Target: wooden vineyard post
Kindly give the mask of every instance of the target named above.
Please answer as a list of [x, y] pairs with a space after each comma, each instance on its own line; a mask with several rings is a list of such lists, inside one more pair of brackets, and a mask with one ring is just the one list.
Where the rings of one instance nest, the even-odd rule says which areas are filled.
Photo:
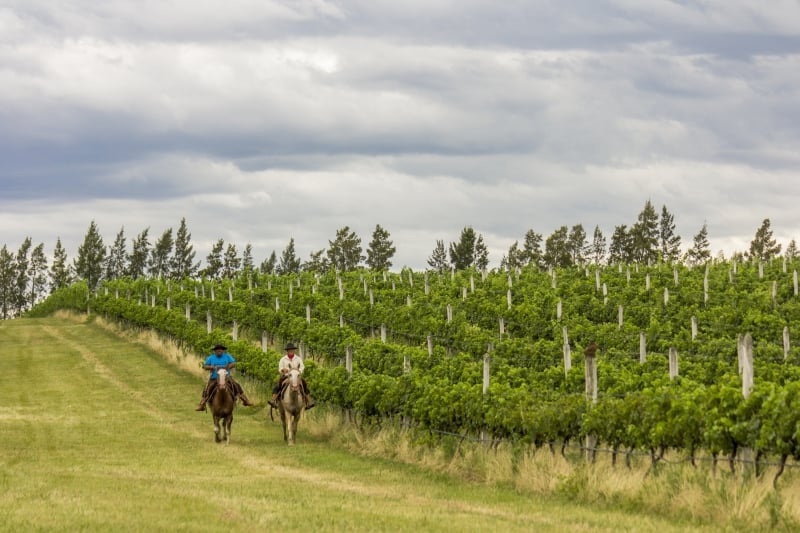
[[[597, 345], [593, 341], [584, 351], [585, 359], [585, 393], [587, 400], [594, 404], [597, 400], [597, 376], [596, 355]], [[586, 435], [585, 446], [588, 461], [594, 462], [596, 458], [596, 447], [597, 439], [595, 435]]]
[[640, 363], [645, 363], [647, 358], [646, 347], [646, 334], [643, 330], [641, 333], [640, 331], [639, 346], [639, 359]]
[[[482, 392], [484, 396], [488, 393], [490, 384], [490, 373], [491, 353], [494, 349], [493, 342], [488, 343], [487, 351], [484, 355], [483, 360], [483, 377]], [[485, 429], [481, 429], [481, 442], [486, 442], [488, 437]]]
[[788, 326], [785, 326], [783, 330], [783, 352], [784, 362], [788, 357], [790, 350], [790, 338]]
[[[742, 343], [742, 354], [741, 358], [742, 372], [742, 395], [745, 400], [749, 399], [753, 386], [754, 375], [753, 366], [753, 340], [751, 334], [747, 333], [744, 337]], [[742, 448], [742, 469], [743, 479], [750, 473], [754, 471], [754, 461], [753, 450], [749, 448]]]
[[211, 312], [209, 309], [207, 312], [207, 333], [211, 334], [212, 330], [212, 317]]
[[569, 343], [568, 331], [566, 326], [562, 328], [563, 340], [563, 354], [565, 375], [566, 377], [571, 369], [571, 351]]
[[189, 303], [187, 302], [185, 305], [185, 317], [187, 322], [191, 320], [191, 308]]
[[670, 347], [669, 352], [669, 376], [672, 381], [679, 375], [678, 354], [676, 347]]

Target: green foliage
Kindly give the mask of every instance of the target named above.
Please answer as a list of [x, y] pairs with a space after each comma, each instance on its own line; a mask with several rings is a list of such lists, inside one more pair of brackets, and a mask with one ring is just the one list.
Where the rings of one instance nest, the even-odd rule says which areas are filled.
[[[36, 317], [61, 309], [93, 312], [138, 327], [157, 329], [201, 355], [221, 339], [236, 353], [240, 371], [273, 383], [280, 351], [261, 349], [262, 334], [274, 342], [301, 341], [307, 351], [306, 376], [317, 400], [343, 407], [368, 420], [398, 416], [431, 434], [479, 434], [541, 446], [549, 443], [574, 441], [590, 434], [615, 450], [680, 450], [692, 454], [701, 448], [713, 454], [732, 456], [745, 446], [769, 455], [794, 458], [797, 450], [796, 417], [800, 377], [800, 350], [794, 347], [784, 355], [783, 330], [800, 331], [800, 304], [792, 289], [791, 262], [788, 266], [721, 263], [697, 269], [666, 265], [540, 270], [535, 264], [510, 272], [479, 272], [473, 269], [441, 273], [404, 271], [398, 274], [361, 269], [344, 272], [293, 272], [285, 275], [257, 274], [225, 280], [165, 280], [127, 278], [107, 281], [94, 292], [83, 281], [59, 290], [29, 312]], [[756, 383], [747, 401], [743, 398], [736, 339], [745, 332], [753, 335]], [[599, 394], [596, 404], [586, 400], [583, 348], [596, 341]], [[669, 379], [669, 352], [673, 347], [679, 355], [679, 377]], [[570, 346], [571, 370], [564, 371], [564, 338]], [[489, 388], [484, 394], [484, 359], [488, 354]], [[352, 375], [345, 370], [346, 353], [352, 353]], [[644, 338], [645, 362], [640, 362], [640, 338]], [[237, 325], [238, 341], [231, 340], [233, 324]], [[208, 333], [206, 319], [211, 314], [213, 330]]]

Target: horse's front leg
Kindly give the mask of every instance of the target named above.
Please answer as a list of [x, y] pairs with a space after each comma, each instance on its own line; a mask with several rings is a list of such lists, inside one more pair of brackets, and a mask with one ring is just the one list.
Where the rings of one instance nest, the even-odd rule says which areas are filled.
[[232, 414], [231, 416], [227, 418], [225, 425], [225, 438], [226, 444], [230, 444], [231, 433], [232, 421], [233, 419]]
[[213, 418], [214, 427], [215, 439], [217, 443], [221, 442], [220, 432], [221, 430], [220, 423], [220, 419], [216, 414]]

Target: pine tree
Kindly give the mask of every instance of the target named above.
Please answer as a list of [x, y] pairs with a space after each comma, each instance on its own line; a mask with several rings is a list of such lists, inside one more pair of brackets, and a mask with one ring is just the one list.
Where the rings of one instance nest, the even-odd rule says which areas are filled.
[[515, 241], [510, 247], [506, 256], [501, 259], [500, 268], [508, 271], [512, 271], [523, 266], [522, 255], [523, 255], [523, 251], [519, 249], [519, 242]]
[[609, 246], [609, 264], [619, 263], [626, 264], [632, 262], [633, 258], [632, 239], [625, 224], [616, 226]]
[[348, 226], [338, 229], [334, 240], [329, 242], [329, 247], [327, 251], [328, 258], [332, 267], [338, 271], [343, 272], [355, 270], [364, 258], [362, 254], [361, 240]]
[[693, 245], [687, 252], [686, 257], [687, 263], [693, 266], [699, 265], [704, 263], [711, 258], [710, 245], [708, 239], [708, 234], [707, 223], [704, 222], [699, 232], [694, 236]]
[[75, 272], [78, 278], [86, 281], [87, 285], [90, 290], [95, 290], [102, 279], [103, 273], [103, 267], [106, 255], [106, 250], [94, 220], [92, 220], [83, 242], [78, 249], [77, 257], [74, 264]]
[[18, 251], [15, 260], [15, 269], [14, 304], [16, 315], [19, 316], [27, 308], [29, 277], [29, 255], [32, 244], [31, 237], [26, 237], [23, 242]]
[[598, 224], [596, 226], [593, 233], [593, 238], [590, 250], [590, 256], [594, 265], [599, 265], [603, 263], [606, 253], [606, 240]]
[[781, 250], [781, 246], [773, 237], [773, 233], [770, 227], [770, 221], [768, 218], [763, 220], [762, 224], [756, 232], [754, 239], [751, 243], [749, 251], [749, 256], [763, 261], [767, 261], [779, 255]]
[[30, 288], [28, 300], [28, 305], [33, 306], [43, 297], [47, 283], [47, 259], [44, 250], [44, 244], [40, 243], [32, 251], [28, 269], [28, 274], [30, 282]]
[[310, 259], [301, 266], [302, 270], [308, 272], [324, 272], [330, 269], [330, 264], [326, 256], [326, 250], [323, 248], [310, 254]]
[[259, 266], [259, 270], [261, 274], [274, 274], [276, 267], [277, 263], [277, 259], [276, 252], [273, 250], [268, 258], [263, 261]]
[[443, 240], [437, 240], [436, 245], [432, 253], [427, 260], [427, 263], [435, 272], [442, 273], [448, 270], [448, 265], [447, 254]]
[[675, 233], [675, 228], [674, 217], [667, 209], [664, 204], [661, 213], [659, 230], [660, 248], [661, 259], [666, 262], [671, 263], [680, 260], [680, 250], [681, 240], [680, 236]]
[[232, 243], [228, 243], [223, 259], [222, 277], [228, 279], [234, 279], [238, 273], [241, 267], [241, 260], [238, 256], [238, 252], [236, 246]]
[[472, 227], [464, 227], [461, 232], [460, 239], [457, 243], [450, 243], [449, 250], [450, 262], [455, 270], [464, 270], [474, 265], [475, 261], [475, 247], [477, 240], [477, 235]]
[[798, 255], [798, 246], [794, 238], [788, 244], [786, 249], [784, 255], [787, 259], [791, 260], [795, 259]]
[[659, 234], [658, 219], [658, 215], [649, 199], [647, 200], [643, 209], [638, 216], [637, 222], [631, 229], [630, 233], [633, 255], [633, 260], [641, 263], [648, 264], [656, 261], [658, 257]]
[[252, 246], [249, 242], [245, 247], [245, 248], [242, 254], [241, 261], [241, 271], [248, 275], [254, 271], [254, 264], [252, 252]]
[[479, 234], [476, 241], [475, 245], [474, 256], [475, 260], [474, 261], [475, 266], [478, 270], [483, 271], [488, 268], [489, 260], [489, 254], [488, 249], [484, 242], [483, 236]]
[[72, 283], [72, 274], [71, 269], [68, 263], [68, 259], [67, 254], [61, 243], [59, 236], [53, 253], [53, 262], [50, 269], [50, 288], [51, 292], [68, 286]]
[[132, 249], [128, 262], [128, 276], [132, 279], [136, 279], [143, 278], [147, 267], [147, 263], [150, 252], [149, 231], [148, 227], [137, 236], [133, 242]]
[[284, 275], [292, 273], [296, 273], [300, 271], [301, 261], [296, 256], [294, 239], [291, 237], [287, 247], [283, 250], [277, 270], [277, 274]]
[[582, 224], [577, 224], [572, 227], [569, 233], [567, 241], [569, 252], [571, 256], [571, 263], [574, 265], [581, 265], [585, 263], [588, 249], [587, 236]]
[[15, 296], [16, 268], [13, 254], [9, 252], [5, 243], [0, 250], [0, 317], [4, 320], [10, 318], [15, 307], [14, 294]]
[[526, 233], [524, 238], [522, 254], [520, 258], [522, 265], [535, 265], [539, 267], [543, 266], [543, 257], [542, 250], [543, 236], [530, 228]]
[[106, 263], [105, 274], [105, 279], [117, 279], [125, 276], [128, 270], [127, 264], [126, 264], [128, 257], [126, 249], [126, 239], [124, 235], [124, 227], [122, 227], [116, 236], [114, 242], [109, 251]]
[[385, 271], [390, 269], [392, 265], [392, 259], [396, 251], [396, 248], [391, 241], [389, 232], [377, 224], [372, 235], [372, 239], [367, 250], [366, 264], [372, 271]]
[[185, 217], [180, 220], [180, 225], [176, 233], [174, 245], [174, 251], [170, 267], [170, 279], [175, 280], [191, 279], [196, 276], [200, 268], [200, 263], [195, 261], [196, 254], [191, 243], [191, 233], [188, 232]]
[[216, 241], [206, 259], [206, 266], [202, 273], [209, 279], [219, 279], [222, 273], [223, 267], [223, 256], [222, 256], [224, 245], [224, 240], [221, 238]]
[[568, 226], [561, 226], [548, 237], [545, 242], [545, 249], [543, 259], [546, 267], [567, 267], [572, 265], [572, 255], [570, 249], [568, 235]]
[[156, 242], [150, 254], [149, 267], [149, 272], [152, 279], [163, 279], [168, 277], [170, 273], [170, 267], [172, 260], [173, 241], [172, 228], [168, 228]]

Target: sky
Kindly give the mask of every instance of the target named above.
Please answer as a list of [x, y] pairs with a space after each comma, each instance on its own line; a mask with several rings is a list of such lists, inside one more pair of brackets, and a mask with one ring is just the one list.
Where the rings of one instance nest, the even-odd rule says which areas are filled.
[[92, 220], [108, 246], [122, 230], [130, 248], [135, 237], [147, 228], [151, 243], [185, 219], [198, 260], [203, 261], [219, 238], [241, 251], [250, 243], [256, 265], [275, 252], [279, 257], [292, 238], [301, 261], [330, 244], [341, 227], [356, 232], [366, 250], [377, 224], [387, 230], [396, 249], [392, 269], [424, 269], [437, 241], [457, 242], [464, 227], [473, 227], [489, 248], [490, 269], [531, 229], [547, 237], [560, 227], [581, 224], [590, 238], [598, 226], [609, 243], [616, 225], [632, 226], [648, 200], [659, 214], [664, 205], [672, 215], [685, 252], [705, 223], [713, 255], [746, 251], [765, 218], [783, 248], [800, 234], [800, 0], [701, 0], [280, 0], [0, 0], [0, 243], [14, 253], [27, 236], [50, 256], [58, 238], [73, 261]]

